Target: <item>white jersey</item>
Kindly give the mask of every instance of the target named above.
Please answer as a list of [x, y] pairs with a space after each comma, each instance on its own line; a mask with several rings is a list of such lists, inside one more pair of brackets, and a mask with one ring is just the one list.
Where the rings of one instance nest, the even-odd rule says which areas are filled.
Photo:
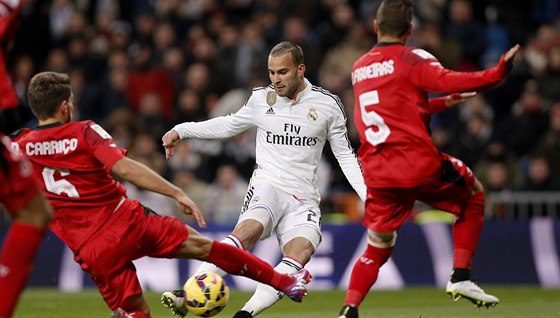
[[366, 189], [360, 165], [347, 137], [346, 118], [343, 106], [339, 98], [328, 91], [313, 85], [305, 78], [306, 87], [294, 100], [278, 96], [272, 86], [255, 88], [245, 105], [236, 113], [200, 122], [189, 122], [180, 124], [174, 127], [181, 139], [190, 138], [210, 139], [231, 137], [252, 127], [257, 127], [256, 142], [256, 160], [257, 166], [250, 181], [251, 185], [267, 183], [302, 199], [312, 200], [319, 205], [320, 197], [316, 182], [318, 165], [327, 139], [345, 175], [362, 200], [366, 199]]

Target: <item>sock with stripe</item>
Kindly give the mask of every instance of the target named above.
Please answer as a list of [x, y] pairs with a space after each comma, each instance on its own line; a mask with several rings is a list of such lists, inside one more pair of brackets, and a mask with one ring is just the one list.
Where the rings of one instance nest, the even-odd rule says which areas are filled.
[[[249, 301], [244, 306], [241, 310], [247, 311], [248, 312], [255, 316], [281, 299], [284, 294], [267, 285], [260, 283], [257, 287], [255, 292]], [[274, 268], [277, 272], [289, 274], [297, 272], [303, 268], [303, 265], [293, 259], [286, 257], [284, 257], [278, 265]]]
[[244, 276], [262, 283], [268, 284], [278, 290], [282, 290], [293, 283], [294, 279], [289, 275], [277, 272], [272, 266], [259, 258], [248, 252], [233, 246], [220, 242], [214, 241], [208, 257], [208, 261], [215, 264], [220, 268], [231, 274]]
[[[228, 273], [214, 264], [207, 262], [203, 262], [199, 267], [196, 272], [195, 274], [198, 274], [206, 272], [212, 272], [217, 274], [223, 277]], [[221, 241], [221, 243], [222, 243], [234, 246], [243, 249], [241, 242], [236, 237], [232, 235], [228, 235], [226, 238]]]

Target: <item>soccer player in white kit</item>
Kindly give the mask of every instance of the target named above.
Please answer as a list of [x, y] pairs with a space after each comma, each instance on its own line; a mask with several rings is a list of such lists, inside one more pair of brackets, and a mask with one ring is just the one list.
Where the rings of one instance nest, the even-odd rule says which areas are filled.
[[[310, 259], [321, 241], [321, 231], [320, 224], [321, 212], [319, 208], [320, 196], [316, 182], [318, 165], [327, 140], [349, 182], [362, 200], [366, 199], [366, 189], [360, 165], [348, 139], [344, 108], [338, 96], [312, 84], [304, 77], [305, 69], [303, 53], [299, 46], [291, 42], [281, 42], [271, 50], [268, 60], [268, 72], [272, 84], [266, 87], [255, 88], [244, 106], [236, 113], [200, 122], [188, 122], [177, 125], [162, 137], [167, 159], [172, 156], [174, 148], [181, 139], [192, 138], [213, 139], [230, 137], [257, 126], [256, 143], [256, 168], [253, 173], [237, 225], [233, 231], [223, 242], [248, 250], [258, 241], [269, 237], [274, 230], [283, 253], [283, 259], [275, 268], [278, 272], [294, 273], [300, 270]], [[254, 295], [234, 317], [238, 318], [253, 317], [272, 305], [283, 296], [277, 290], [260, 283]], [[184, 316], [187, 312], [183, 305], [182, 291], [163, 293], [162, 301], [175, 315]], [[211, 264], [204, 262], [196, 273], [210, 271], [225, 275], [224, 271]]]

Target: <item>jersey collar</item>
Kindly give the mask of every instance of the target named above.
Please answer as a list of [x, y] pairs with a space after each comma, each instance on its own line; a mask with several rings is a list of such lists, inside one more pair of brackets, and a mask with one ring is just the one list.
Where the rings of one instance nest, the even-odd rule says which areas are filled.
[[56, 127], [64, 125], [62, 122], [56, 122], [54, 123], [47, 124], [45, 125], [38, 126], [33, 130], [39, 130], [46, 129], [54, 127]]
[[306, 96], [311, 90], [312, 85], [311, 84], [306, 77], [305, 79], [304, 77], [305, 87], [302, 91], [297, 94], [295, 99], [293, 100], [289, 100], [290, 99], [286, 97], [289, 101], [292, 105], [293, 105], [297, 104], [300, 100]]

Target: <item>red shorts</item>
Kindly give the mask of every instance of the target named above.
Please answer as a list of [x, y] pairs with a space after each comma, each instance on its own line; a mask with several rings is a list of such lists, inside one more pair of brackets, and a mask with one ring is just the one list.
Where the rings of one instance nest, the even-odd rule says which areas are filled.
[[441, 167], [441, 174], [438, 180], [433, 183], [412, 188], [368, 188], [368, 192], [365, 207], [366, 211], [363, 224], [366, 228], [379, 233], [396, 231], [408, 217], [416, 200], [426, 203], [437, 209], [456, 214], [461, 213], [467, 200], [471, 195], [475, 179], [471, 170], [461, 161], [449, 155], [442, 153]]
[[186, 225], [177, 218], [159, 215], [141, 205], [137, 200], [127, 200], [114, 213], [103, 228], [97, 232], [82, 245], [76, 253], [75, 258], [83, 270], [89, 273], [108, 306], [113, 310], [119, 308], [128, 309], [131, 305], [131, 298], [141, 294], [142, 290], [136, 275], [136, 269], [131, 261], [146, 256], [161, 258], [175, 258], [178, 254], [181, 244], [188, 239], [188, 231]]
[[0, 161], [4, 167], [0, 168], [0, 202], [5, 206], [9, 213], [13, 216], [19, 211], [26, 207], [31, 200], [35, 197], [40, 190], [38, 183], [34, 180], [32, 164], [28, 160], [28, 159], [9, 150], [9, 144], [6, 140], [7, 137], [3, 136], [4, 145], [0, 145]]

